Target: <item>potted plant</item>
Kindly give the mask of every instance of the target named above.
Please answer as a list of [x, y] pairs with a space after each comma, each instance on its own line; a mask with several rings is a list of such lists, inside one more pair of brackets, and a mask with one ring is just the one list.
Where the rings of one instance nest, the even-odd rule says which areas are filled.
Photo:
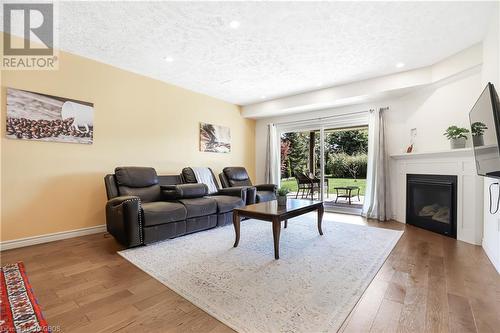
[[485, 130], [489, 128], [483, 123], [481, 122], [475, 122], [471, 124], [471, 128], [473, 143], [474, 146], [483, 146], [484, 144], [484, 139], [483, 135]]
[[454, 125], [447, 128], [444, 134], [450, 141], [451, 145], [451, 149], [454, 149], [465, 148], [467, 138], [466, 134], [469, 133], [469, 130], [465, 128], [461, 128]]
[[277, 199], [279, 207], [280, 206], [286, 206], [287, 199], [287, 195], [289, 192], [290, 191], [286, 188], [279, 188], [277, 192], [278, 196]]

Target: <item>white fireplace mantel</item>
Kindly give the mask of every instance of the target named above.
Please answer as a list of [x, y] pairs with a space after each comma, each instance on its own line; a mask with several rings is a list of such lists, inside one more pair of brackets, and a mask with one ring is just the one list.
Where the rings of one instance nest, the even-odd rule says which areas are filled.
[[420, 152], [391, 155], [391, 173], [394, 177], [391, 184], [392, 194], [392, 203], [394, 208], [393, 219], [404, 223], [406, 218], [406, 174], [424, 174], [453, 175], [457, 176], [457, 239], [473, 244], [480, 245], [482, 240], [483, 230], [483, 179], [475, 174], [473, 151], [469, 148], [429, 152]]
[[473, 153], [471, 148], [464, 148], [460, 149], [446, 150], [439, 151], [417, 152], [412, 153], [396, 154], [390, 155], [391, 158], [396, 159], [411, 159], [434, 158], [441, 158], [451, 156], [456, 156], [473, 157], [472, 155]]

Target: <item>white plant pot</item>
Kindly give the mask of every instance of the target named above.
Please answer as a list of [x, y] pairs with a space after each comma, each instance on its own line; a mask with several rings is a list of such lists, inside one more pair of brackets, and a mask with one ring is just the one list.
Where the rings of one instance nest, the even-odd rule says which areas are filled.
[[451, 149], [458, 149], [465, 148], [466, 144], [466, 138], [460, 138], [456, 139], [451, 139], [450, 141]]

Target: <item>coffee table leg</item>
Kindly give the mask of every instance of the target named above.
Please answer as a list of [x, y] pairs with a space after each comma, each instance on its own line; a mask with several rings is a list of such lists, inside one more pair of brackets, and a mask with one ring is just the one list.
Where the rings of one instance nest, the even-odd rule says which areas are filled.
[[279, 259], [279, 244], [280, 234], [281, 224], [279, 219], [277, 218], [273, 218], [272, 225], [273, 223], [273, 229], [274, 247], [275, 259]]
[[284, 223], [284, 228], [287, 228], [287, 220], [285, 220]]
[[234, 247], [237, 247], [239, 242], [240, 236], [240, 218], [238, 212], [234, 211], [233, 211], [233, 223], [235, 231], [236, 238], [235, 239]]
[[321, 204], [318, 208], [318, 230], [320, 235], [323, 235], [322, 228], [322, 222], [324, 211], [324, 206], [322, 205]]

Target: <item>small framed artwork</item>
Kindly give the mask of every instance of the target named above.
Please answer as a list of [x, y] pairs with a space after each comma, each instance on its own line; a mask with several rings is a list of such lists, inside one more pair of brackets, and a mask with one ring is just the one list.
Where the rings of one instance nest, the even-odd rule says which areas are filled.
[[7, 104], [6, 137], [12, 139], [42, 141], [61, 142], [88, 144], [93, 144], [94, 122], [94, 108], [92, 103], [75, 100], [10, 88], [7, 88]]
[[200, 123], [200, 151], [205, 152], [228, 153], [231, 151], [231, 143], [230, 128], [222, 126], [205, 123]]

